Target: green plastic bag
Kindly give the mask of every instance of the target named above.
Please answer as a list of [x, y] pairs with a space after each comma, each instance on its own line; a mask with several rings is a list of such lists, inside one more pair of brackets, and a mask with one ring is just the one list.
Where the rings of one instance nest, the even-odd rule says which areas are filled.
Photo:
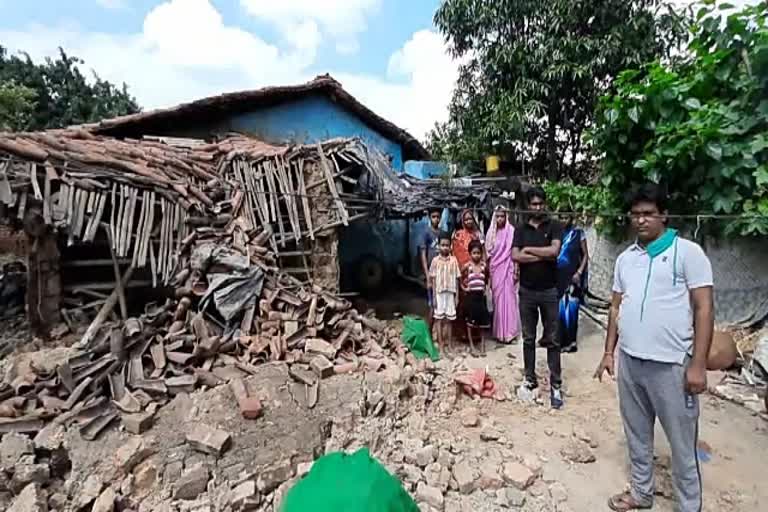
[[330, 453], [315, 461], [309, 474], [291, 488], [280, 506], [280, 512], [419, 512], [419, 508], [402, 486], [399, 480], [393, 476], [377, 461], [371, 457], [367, 448], [362, 448], [350, 456], [342, 452]]
[[433, 362], [439, 359], [439, 351], [432, 339], [428, 325], [422, 318], [411, 316], [407, 316], [403, 318], [403, 328], [401, 337], [402, 341], [410, 350], [417, 359], [422, 359], [429, 356]]

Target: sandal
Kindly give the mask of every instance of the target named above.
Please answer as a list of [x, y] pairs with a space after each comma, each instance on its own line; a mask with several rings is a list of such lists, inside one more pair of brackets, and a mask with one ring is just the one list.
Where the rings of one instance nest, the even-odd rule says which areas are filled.
[[638, 503], [632, 495], [628, 492], [623, 492], [625, 493], [618, 494], [608, 499], [608, 505], [611, 510], [618, 512], [625, 512], [635, 510], [647, 510], [652, 508], [652, 505], [645, 505]]

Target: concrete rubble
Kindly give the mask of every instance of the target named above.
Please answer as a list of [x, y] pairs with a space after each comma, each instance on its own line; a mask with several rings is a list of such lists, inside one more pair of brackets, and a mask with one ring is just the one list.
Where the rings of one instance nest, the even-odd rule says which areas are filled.
[[[126, 422], [123, 428], [104, 430], [97, 443], [86, 440], [78, 428], [52, 421], [33, 436], [9, 432], [0, 441], [0, 460], [24, 469], [0, 471], [0, 508], [38, 506], [29, 510], [54, 510], [150, 512], [239, 511], [275, 512], [291, 487], [311, 470], [313, 461], [325, 453], [338, 450], [351, 452], [365, 445], [402, 483], [423, 511], [498, 512], [510, 510], [566, 512], [569, 493], [563, 483], [545, 476], [543, 456], [514, 447], [503, 428], [488, 419], [488, 408], [495, 404], [457, 396], [452, 377], [456, 364], [446, 361], [387, 365], [378, 371], [360, 371], [323, 378], [313, 364], [275, 362], [254, 366], [252, 373], [231, 379], [227, 385], [181, 391], [154, 412], [152, 428], [138, 432]], [[594, 436], [575, 428], [571, 437], [563, 436], [563, 454], [582, 461]], [[259, 402], [256, 420], [248, 418], [241, 405], [244, 397]], [[309, 407], [307, 390], [323, 380], [314, 407]], [[456, 429], [443, 431], [430, 423], [450, 420]]]

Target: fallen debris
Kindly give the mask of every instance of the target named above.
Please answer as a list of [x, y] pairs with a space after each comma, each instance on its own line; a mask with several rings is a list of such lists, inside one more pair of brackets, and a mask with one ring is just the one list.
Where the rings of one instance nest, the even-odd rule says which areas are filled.
[[468, 428], [475, 427], [479, 425], [479, 413], [478, 409], [473, 407], [469, 407], [460, 412], [460, 416], [461, 422], [463, 426]]
[[217, 456], [221, 456], [229, 446], [231, 439], [230, 434], [221, 430], [204, 425], [197, 424], [193, 427], [186, 437], [187, 442], [195, 449], [201, 452]]
[[185, 471], [176, 483], [173, 498], [179, 500], [193, 500], [206, 491], [209, 478], [209, 473], [207, 468], [201, 462]]
[[592, 463], [596, 461], [596, 456], [587, 444], [582, 441], [576, 439], [572, 439], [561, 451], [561, 454], [566, 461], [574, 463], [583, 464]]

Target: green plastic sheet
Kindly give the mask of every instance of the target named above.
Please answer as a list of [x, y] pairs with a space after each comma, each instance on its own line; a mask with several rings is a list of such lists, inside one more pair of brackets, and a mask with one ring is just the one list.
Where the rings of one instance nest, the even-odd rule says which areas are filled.
[[419, 512], [419, 508], [402, 486], [399, 480], [391, 475], [378, 461], [371, 457], [367, 448], [362, 448], [351, 455], [341, 452], [330, 453], [317, 460], [308, 474], [290, 489], [280, 507], [280, 512]]
[[402, 341], [409, 349], [417, 359], [423, 359], [428, 357], [433, 361], [439, 360], [439, 351], [431, 337], [429, 326], [424, 319], [412, 316], [406, 316], [403, 320]]

